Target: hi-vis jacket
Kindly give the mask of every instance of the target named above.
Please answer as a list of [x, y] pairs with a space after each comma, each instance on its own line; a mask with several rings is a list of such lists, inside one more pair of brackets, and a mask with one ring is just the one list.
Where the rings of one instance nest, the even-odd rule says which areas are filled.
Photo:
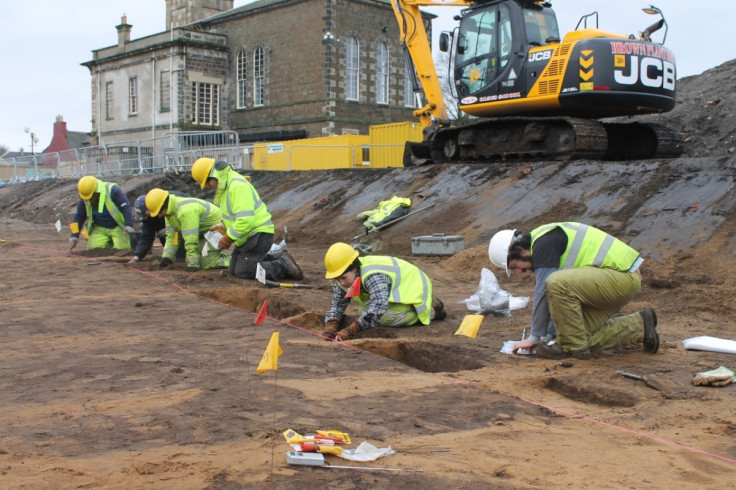
[[220, 209], [216, 205], [200, 199], [189, 197], [181, 197], [169, 193], [168, 205], [165, 216], [167, 234], [163, 256], [174, 261], [178, 244], [176, 238], [177, 232], [181, 232], [186, 252], [186, 267], [199, 267], [200, 261], [200, 238], [213, 226], [221, 222], [222, 216]]
[[379, 202], [378, 208], [371, 210], [362, 212], [357, 215], [358, 219], [363, 220], [364, 227], [369, 231], [405, 215], [408, 214], [411, 203], [411, 199], [394, 196], [389, 200]]
[[274, 233], [274, 226], [266, 206], [255, 189], [246, 178], [233, 170], [229, 165], [221, 170], [214, 170], [212, 176], [218, 180], [218, 195], [223, 182], [225, 182], [225, 187], [222, 192], [219, 203], [227, 234], [233, 241], [236, 247], [243, 245], [249, 237], [256, 233]]
[[[74, 218], [72, 222], [78, 223], [78, 229], [81, 228], [87, 218], [87, 234], [91, 233], [93, 225], [97, 224], [105, 228], [115, 228], [117, 224], [121, 228], [127, 225], [132, 226], [133, 222], [132, 211], [127, 198], [120, 187], [116, 184], [98, 180], [97, 187], [95, 192], [100, 194], [97, 209], [93, 209], [90, 200], [84, 200], [80, 198]], [[73, 233], [72, 236], [78, 236], [80, 233]]]
[[574, 222], [560, 222], [541, 226], [531, 231], [532, 245], [532, 255], [535, 241], [550, 231], [558, 227], [565, 232], [568, 238], [567, 248], [560, 259], [559, 269], [578, 268], [588, 266], [603, 268], [608, 268], [620, 271], [634, 271], [633, 265], [639, 265], [639, 253], [628, 245], [601, 230], [591, 226]]
[[[429, 277], [417, 267], [410, 263], [398, 258], [387, 256], [366, 256], [360, 258], [361, 265], [360, 274], [364, 279], [375, 273], [385, 274], [391, 278], [391, 288], [388, 299], [390, 303], [396, 303], [414, 306], [419, 320], [422, 324], [426, 325], [430, 324], [432, 289], [432, 283]], [[355, 298], [361, 305], [365, 305], [371, 297], [366, 293], [362, 292]]]

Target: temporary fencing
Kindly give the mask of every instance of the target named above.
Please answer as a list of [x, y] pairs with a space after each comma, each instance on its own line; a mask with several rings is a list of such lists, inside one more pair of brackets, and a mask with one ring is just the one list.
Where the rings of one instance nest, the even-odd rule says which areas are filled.
[[122, 141], [96, 146], [79, 148], [65, 151], [20, 156], [5, 159], [6, 165], [0, 165], [0, 179], [13, 183], [50, 178], [76, 178], [86, 175], [102, 177], [140, 175], [179, 171], [189, 168], [197, 158], [207, 157], [226, 161], [236, 169], [242, 168], [248, 154], [248, 148], [240, 146], [237, 133], [233, 131], [218, 131], [216, 132], [168, 132], [159, 137], [141, 140]]

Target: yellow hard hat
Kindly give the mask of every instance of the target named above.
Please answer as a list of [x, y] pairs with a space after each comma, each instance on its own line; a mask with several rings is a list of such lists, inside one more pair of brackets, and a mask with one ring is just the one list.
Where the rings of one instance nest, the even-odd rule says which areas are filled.
[[355, 260], [359, 256], [359, 252], [355, 248], [345, 243], [339, 242], [331, 245], [325, 256], [325, 266], [327, 271], [325, 277], [327, 279], [333, 279], [341, 276], [345, 271]]
[[78, 190], [80, 198], [85, 200], [89, 200], [97, 189], [98, 180], [92, 176], [83, 176], [78, 182]]
[[194, 180], [200, 183], [201, 188], [204, 188], [209, 177], [213, 167], [215, 163], [215, 160], [211, 158], [200, 158], [194, 162], [191, 170], [192, 176]]
[[150, 212], [151, 217], [155, 217], [159, 214], [164, 203], [169, 195], [168, 191], [158, 188], [154, 188], [146, 194], [145, 203], [146, 207]]

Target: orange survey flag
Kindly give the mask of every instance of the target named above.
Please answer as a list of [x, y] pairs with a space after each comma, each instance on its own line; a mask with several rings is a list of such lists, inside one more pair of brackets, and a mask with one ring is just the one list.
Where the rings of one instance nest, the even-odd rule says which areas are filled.
[[271, 338], [260, 362], [257, 368], [257, 373], [262, 373], [268, 370], [277, 370], [278, 358], [283, 352], [279, 344], [279, 332], [274, 332]]
[[347, 292], [345, 296], [347, 298], [355, 297], [360, 295], [361, 282], [361, 278], [362, 277], [358, 276]]
[[264, 300], [263, 304], [255, 320], [254, 321], [255, 325], [261, 325], [263, 321], [267, 315], [267, 310], [268, 300]]

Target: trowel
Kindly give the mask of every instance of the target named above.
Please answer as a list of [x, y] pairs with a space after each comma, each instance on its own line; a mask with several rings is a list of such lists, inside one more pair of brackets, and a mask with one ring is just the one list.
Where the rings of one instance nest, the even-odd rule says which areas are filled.
[[641, 375], [621, 370], [616, 370], [616, 374], [619, 374], [625, 377], [642, 381], [644, 381], [646, 385], [656, 390], [661, 391], [662, 387], [657, 383], [653, 381], [650, 381], [648, 377], [644, 375]]

